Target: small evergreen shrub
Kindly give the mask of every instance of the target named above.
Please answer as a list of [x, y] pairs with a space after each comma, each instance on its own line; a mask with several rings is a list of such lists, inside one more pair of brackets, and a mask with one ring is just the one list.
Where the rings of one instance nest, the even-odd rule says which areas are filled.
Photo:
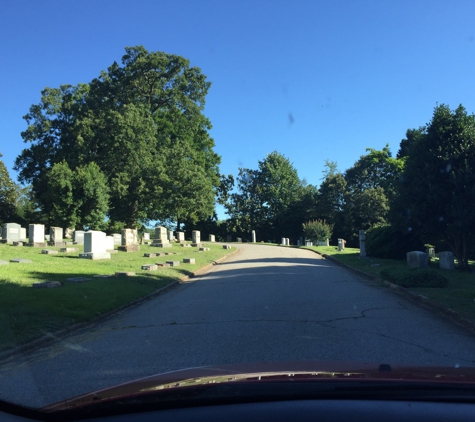
[[385, 280], [403, 287], [427, 287], [442, 288], [448, 286], [448, 279], [437, 272], [425, 269], [405, 269], [398, 267], [390, 267], [381, 271], [380, 276]]

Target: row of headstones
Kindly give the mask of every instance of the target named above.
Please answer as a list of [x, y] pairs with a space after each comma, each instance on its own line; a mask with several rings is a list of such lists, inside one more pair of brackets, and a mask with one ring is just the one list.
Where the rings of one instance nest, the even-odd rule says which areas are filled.
[[2, 243], [6, 243], [10, 244], [27, 242], [27, 245], [45, 247], [47, 242], [53, 246], [65, 246], [65, 242], [63, 242], [63, 229], [59, 227], [51, 227], [48, 235], [45, 234], [45, 226], [42, 224], [29, 224], [28, 229], [28, 237], [27, 239], [26, 228], [22, 228], [20, 224], [14, 223], [6, 223], [2, 225], [1, 238]]
[[[173, 232], [162, 226], [160, 226], [155, 228], [154, 238], [150, 246], [165, 247], [171, 247], [170, 241], [176, 241], [183, 244], [185, 243], [185, 233], [180, 231], [176, 232], [177, 237], [176, 238], [173, 236]], [[195, 229], [192, 233], [192, 245], [199, 245], [201, 242], [201, 232]], [[209, 242], [215, 242], [215, 235], [209, 234]]]

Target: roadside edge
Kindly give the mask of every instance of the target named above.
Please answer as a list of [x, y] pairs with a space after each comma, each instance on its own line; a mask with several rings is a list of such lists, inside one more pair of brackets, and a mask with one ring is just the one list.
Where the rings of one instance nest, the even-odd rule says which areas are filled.
[[42, 337], [11, 349], [0, 353], [0, 362], [14, 355], [22, 353], [42, 346], [91, 325], [101, 322], [126, 310], [137, 306], [160, 295], [165, 293], [181, 284], [186, 284], [191, 279], [203, 275], [216, 265], [228, 259], [239, 252], [239, 248], [236, 247], [234, 251], [191, 273], [191, 274], [182, 276], [176, 280], [169, 283], [165, 286], [152, 292], [147, 295], [132, 301], [110, 311], [101, 314], [95, 317], [90, 320], [75, 324], [69, 326], [53, 333], [48, 333]]

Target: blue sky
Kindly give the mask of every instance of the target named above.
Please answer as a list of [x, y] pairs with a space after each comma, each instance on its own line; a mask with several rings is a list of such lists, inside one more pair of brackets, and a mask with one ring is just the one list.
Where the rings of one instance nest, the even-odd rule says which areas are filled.
[[274, 150], [281, 152], [293, 162], [301, 177], [313, 184], [319, 185], [325, 158], [337, 162], [341, 171], [350, 167], [368, 147], [380, 149], [388, 142], [394, 154], [407, 129], [421, 126], [428, 122], [436, 102], [448, 104], [452, 109], [462, 103], [470, 113], [475, 111], [474, 79], [475, 69], [475, 1], [410, 0], [346, 1], [195, 0], [82, 1], [0, 0], [0, 151], [12, 177], [16, 180], [12, 162], [25, 146], [19, 134], [27, 127], [22, 117], [31, 105], [38, 102], [42, 88], [90, 81], [115, 61], [120, 62], [125, 46], [143, 45], [150, 51], [163, 51], [184, 56], [201, 69], [212, 83], [205, 110], [213, 125], [212, 133], [217, 151], [222, 157], [221, 173], [237, 175], [238, 167], [256, 168], [258, 161]]

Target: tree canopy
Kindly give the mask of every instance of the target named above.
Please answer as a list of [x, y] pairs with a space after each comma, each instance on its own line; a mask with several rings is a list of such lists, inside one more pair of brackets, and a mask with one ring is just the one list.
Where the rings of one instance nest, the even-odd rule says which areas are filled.
[[[130, 226], [136, 226], [140, 220], [188, 218], [193, 215], [212, 215], [214, 195], [219, 185], [219, 156], [213, 151], [214, 141], [209, 135], [212, 123], [202, 114], [210, 84], [199, 68], [190, 66], [189, 61], [180, 56], [159, 52], [148, 52], [143, 46], [127, 47], [121, 65], [115, 62], [88, 84], [63, 85], [58, 88], [45, 88], [42, 92], [40, 104], [32, 105], [25, 118], [29, 126], [22, 134], [24, 141], [31, 144], [15, 160], [15, 169], [19, 171], [20, 181], [31, 183], [38, 201], [46, 212], [52, 212], [49, 200], [52, 192], [48, 185], [52, 178], [49, 174], [56, 164], [66, 162], [72, 173], [94, 163], [96, 170], [105, 176], [109, 190], [107, 215], [112, 222], [123, 222]], [[192, 181], [195, 200], [193, 206], [185, 205], [178, 211], [177, 201], [170, 197], [190, 189]], [[195, 174], [196, 178], [185, 177], [185, 174]]]
[[439, 105], [435, 107], [431, 121], [410, 148], [410, 153], [407, 158], [397, 205], [400, 215], [399, 223], [407, 230], [416, 231], [428, 240], [443, 239], [451, 248], [458, 260], [461, 267], [468, 267], [468, 249], [474, 244], [475, 228], [475, 214], [473, 206], [475, 199], [475, 116], [468, 113], [462, 105], [452, 110], [446, 105]]

